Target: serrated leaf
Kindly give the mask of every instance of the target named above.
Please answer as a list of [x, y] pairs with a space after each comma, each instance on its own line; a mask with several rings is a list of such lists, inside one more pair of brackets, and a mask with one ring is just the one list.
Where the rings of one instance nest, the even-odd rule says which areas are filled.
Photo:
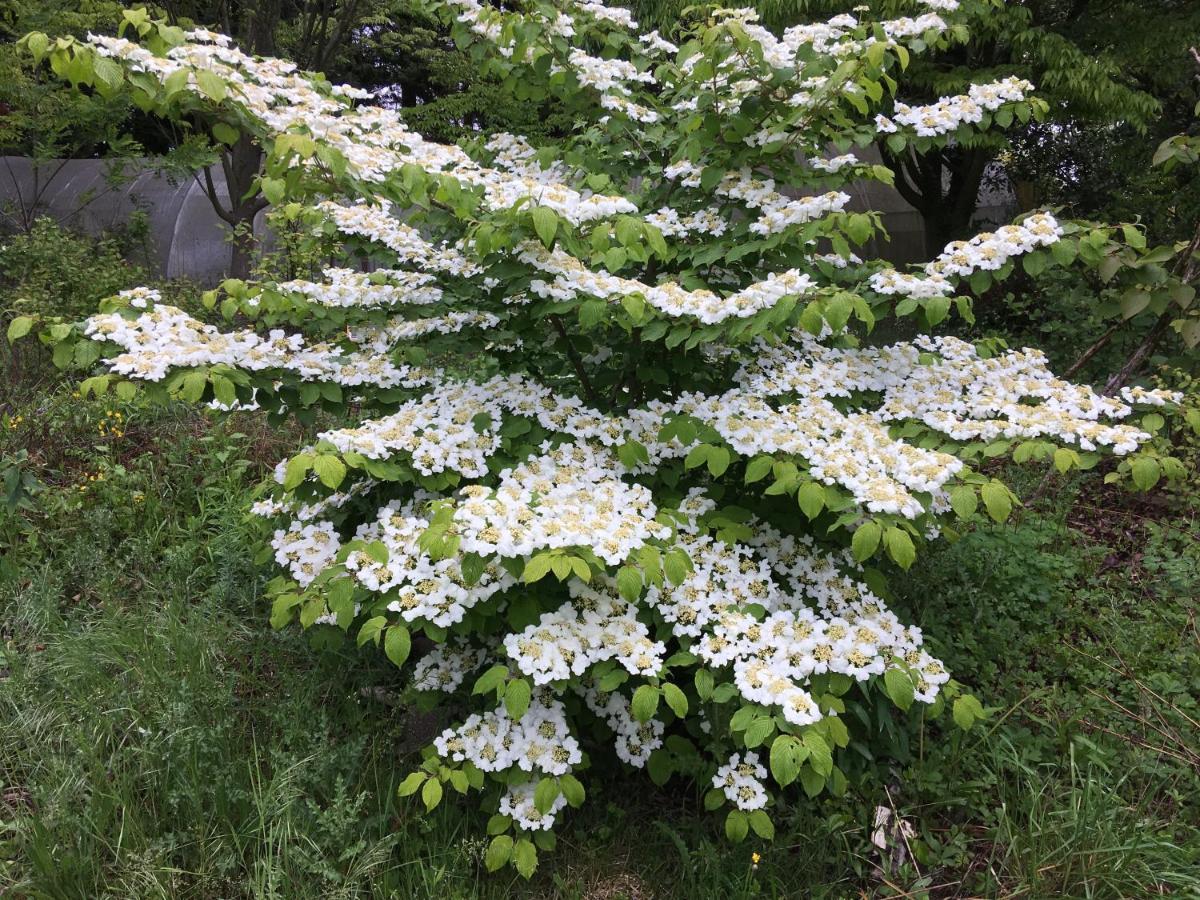
[[427, 812], [433, 810], [441, 800], [443, 795], [443, 788], [441, 782], [435, 778], [429, 778], [425, 783], [421, 793], [422, 800], [426, 808]]
[[856, 561], [863, 562], [874, 554], [881, 540], [882, 530], [879, 524], [872, 520], [864, 523], [854, 532], [851, 545], [852, 553]]
[[508, 815], [496, 814], [489, 818], [486, 828], [486, 833], [490, 836], [494, 836], [502, 834], [508, 831], [512, 825], [512, 820]]
[[808, 754], [807, 749], [794, 737], [790, 735], [778, 735], [771, 744], [769, 761], [771, 773], [776, 782], [781, 786], [786, 786], [792, 783], [798, 776], [802, 765]]
[[572, 808], [577, 808], [581, 806], [586, 798], [586, 793], [583, 785], [576, 777], [570, 774], [565, 774], [559, 777], [559, 784], [563, 796]]
[[411, 651], [411, 637], [407, 628], [401, 625], [393, 625], [386, 630], [383, 641], [385, 654], [397, 667], [402, 666], [407, 659]]
[[535, 808], [544, 815], [549, 813], [560, 792], [560, 787], [556, 779], [552, 777], [543, 777], [535, 787], [534, 798]]
[[888, 554], [901, 568], [906, 570], [911, 567], [916, 557], [916, 550], [910, 535], [904, 530], [896, 526], [890, 526], [884, 534], [884, 540]]
[[1004, 485], [997, 482], [989, 482], [981, 487], [981, 496], [988, 514], [998, 523], [1004, 522], [1010, 514], [1012, 509], [1012, 501], [1008, 490]]
[[660, 692], [651, 685], [641, 685], [635, 691], [632, 699], [631, 710], [635, 719], [640, 722], [649, 721], [654, 715], [658, 707]]
[[814, 519], [823, 509], [825, 501], [825, 492], [821, 485], [812, 481], [808, 481], [800, 486], [797, 492], [797, 501], [802, 511], [809, 520]]
[[508, 863], [511, 858], [514, 844], [512, 837], [504, 833], [495, 837], [489, 845], [484, 858], [485, 866], [489, 872], [497, 871]]
[[771, 456], [764, 455], [760, 455], [751, 460], [747, 465], [744, 479], [746, 484], [750, 484], [758, 481], [764, 478], [771, 470], [774, 461]]
[[344, 479], [347, 471], [345, 464], [338, 457], [330, 455], [317, 456], [313, 463], [313, 470], [322, 484], [331, 489], [337, 489]]
[[749, 827], [749, 822], [745, 813], [739, 809], [734, 809], [729, 812], [726, 818], [725, 825], [725, 832], [728, 839], [735, 843], [739, 843], [744, 840], [747, 835]]
[[35, 320], [29, 316], [17, 316], [10, 323], [7, 332], [8, 341], [12, 343], [28, 334], [31, 330]]
[[977, 510], [978, 502], [974, 487], [966, 484], [954, 487], [950, 492], [950, 502], [953, 510], [961, 519], [969, 519]]
[[1130, 465], [1131, 476], [1136, 487], [1143, 491], [1147, 491], [1154, 487], [1161, 475], [1161, 468], [1158, 461], [1152, 457], [1142, 456], [1133, 460]]
[[809, 764], [819, 775], [826, 776], [831, 772], [833, 763], [832, 758], [832, 752], [825, 740], [817, 732], [809, 730], [803, 736], [803, 744], [809, 752]]
[[426, 774], [418, 771], [410, 774], [406, 777], [397, 790], [398, 797], [405, 797], [416, 793], [428, 778]]
[[531, 878], [537, 867], [538, 861], [538, 853], [534, 844], [528, 838], [522, 838], [514, 845], [512, 856], [514, 865], [521, 876], [527, 879]]
[[806, 795], [811, 798], [814, 798], [821, 793], [825, 786], [825, 777], [814, 770], [812, 766], [806, 766], [801, 769], [799, 779]]
[[756, 835], [765, 840], [773, 840], [775, 835], [775, 828], [769, 816], [765, 810], [760, 809], [752, 811], [748, 816], [749, 825]]
[[884, 673], [884, 684], [886, 692], [889, 697], [898, 708], [906, 711], [913, 705], [915, 689], [912, 679], [908, 673], [898, 668], [889, 668]]
[[485, 694], [493, 691], [508, 677], [509, 669], [504, 664], [496, 664], [491, 667], [477, 679], [472, 691], [473, 695]]
[[663, 697], [667, 704], [678, 718], [683, 718], [687, 715], [689, 706], [687, 698], [683, 691], [677, 686], [671, 683], [662, 684], [662, 691]]
[[196, 82], [201, 92], [217, 103], [223, 101], [227, 95], [227, 84], [220, 76], [207, 69], [195, 69]]
[[531, 701], [532, 691], [530, 684], [525, 678], [510, 681], [505, 690], [504, 701], [505, 708], [510, 718], [514, 720], [520, 720], [528, 709]]
[[643, 582], [641, 573], [636, 567], [625, 565], [618, 570], [617, 577], [618, 591], [621, 597], [630, 602], [636, 602], [642, 592]]
[[534, 230], [545, 247], [550, 248], [554, 242], [558, 227], [558, 215], [554, 210], [543, 206], [533, 208], [532, 215]]

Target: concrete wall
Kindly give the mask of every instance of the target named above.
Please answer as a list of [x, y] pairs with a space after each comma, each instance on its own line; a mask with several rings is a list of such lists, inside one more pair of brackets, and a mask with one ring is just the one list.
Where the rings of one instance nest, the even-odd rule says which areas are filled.
[[[122, 226], [136, 210], [148, 215], [151, 242], [158, 259], [160, 273], [168, 277], [189, 277], [205, 284], [214, 284], [227, 274], [231, 253], [227, 238], [230, 229], [218, 218], [198, 180], [161, 173], [143, 164], [129, 163], [116, 168], [105, 160], [54, 161], [35, 166], [27, 158], [4, 157], [0, 159], [0, 218], [9, 229], [36, 215], [47, 215], [67, 227], [94, 234]], [[212, 174], [219, 196], [225, 197], [224, 175], [216, 168]], [[262, 232], [261, 213], [255, 229]]]

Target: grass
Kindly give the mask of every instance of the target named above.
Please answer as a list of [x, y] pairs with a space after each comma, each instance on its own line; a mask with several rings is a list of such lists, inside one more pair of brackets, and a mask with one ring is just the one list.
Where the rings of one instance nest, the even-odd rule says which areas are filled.
[[[1200, 764], [1200, 643], [1196, 622], [1200, 552], [1195, 511], [1182, 499], [1138, 501], [1071, 480], [1014, 526], [983, 526], [929, 553], [897, 587], [897, 605], [919, 623], [953, 671], [996, 709], [986, 726], [952, 737], [930, 724], [886, 782], [840, 801], [804, 802], [782, 812], [777, 841], [729, 845], [689, 784], [655, 790], [644, 777], [603, 776], [530, 883], [481, 869], [484, 815], [467, 804], [445, 803], [428, 819], [394, 793], [437, 721], [398, 704], [400, 674], [375, 655], [312, 648], [297, 632], [271, 632], [258, 592], [267, 573], [252, 563], [253, 526], [244, 517], [249, 489], [302, 435], [270, 432], [253, 415], [217, 422], [190, 410], [83, 402], [61, 388], [23, 401], [22, 422], [0, 436], [0, 468], [19, 466], [41, 482], [24, 507], [0, 520], [0, 895], [50, 898], [565, 897], [1139, 897], [1200, 895]], [[883, 804], [911, 826], [911, 833], [888, 832], [888, 867], [871, 839], [875, 806]]]

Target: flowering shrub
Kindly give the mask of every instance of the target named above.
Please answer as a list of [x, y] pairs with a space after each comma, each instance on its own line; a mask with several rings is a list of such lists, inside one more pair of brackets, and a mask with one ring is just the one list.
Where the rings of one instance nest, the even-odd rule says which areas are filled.
[[729, 838], [773, 834], [771, 812], [786, 791], [841, 793], [856, 770], [887, 719], [883, 706], [940, 708], [948, 697], [963, 728], [984, 713], [888, 607], [884, 568], [911, 565], [919, 547], [962, 518], [1007, 518], [1016, 498], [975, 466], [1007, 452], [1076, 467], [1135, 450], [1150, 435], [1120, 419], [1173, 399], [1169, 393], [1126, 388], [1118, 400], [1054, 378], [1038, 351], [1004, 352], [937, 335], [880, 347], [863, 340], [882, 317], [920, 315], [928, 328], [971, 308], [958, 283], [1006, 277], [1019, 257], [1049, 260], [1057, 245], [1083, 239], [1046, 212], [948, 248], [924, 268], [908, 273], [854, 255], [880, 230], [877, 213], [847, 212], [851, 183], [893, 177], [849, 152], [884, 132], [895, 151], [950, 141], [1042, 112], [1027, 83], [1006, 79], [920, 108], [893, 101], [894, 75], [915, 53], [964, 39], [953, 0], [922, 0], [909, 16], [871, 23], [849, 15], [771, 35], [748, 10], [722, 10], [678, 37], [641, 33], [627, 11], [596, 2], [528, 3], [508, 12], [467, 0], [432, 3], [463, 48], [522, 99], [557, 98], [579, 125], [559, 142], [538, 147], [503, 133], [462, 148], [427, 142], [363, 93], [298, 71], [282, 60], [247, 58], [218, 33], [179, 30], [130, 11], [124, 37], [54, 42], [35, 34], [25, 44], [62, 74], [103, 92], [126, 90], [143, 109], [188, 122], [226, 144], [250, 134], [266, 151], [260, 187], [281, 215], [345, 262], [301, 281], [226, 282], [206, 299], [233, 324], [218, 329], [166, 304], [152, 289], [121, 292], [84, 323], [48, 323], [41, 333], [60, 359], [104, 365], [83, 387], [261, 406], [273, 415], [356, 411], [361, 422], [329, 431], [276, 468], [274, 484], [253, 509], [276, 524], [269, 546], [282, 573], [270, 583], [273, 625], [344, 631], [410, 669], [415, 691], [450, 694], [475, 711], [441, 734], [400, 789], [434, 808], [445, 790], [481, 792], [493, 812], [487, 864], [531, 874], [566, 807], [585, 802], [583, 774], [598, 754], [611, 754], [660, 783], [677, 774], [711, 784], [705, 807], [725, 810]]

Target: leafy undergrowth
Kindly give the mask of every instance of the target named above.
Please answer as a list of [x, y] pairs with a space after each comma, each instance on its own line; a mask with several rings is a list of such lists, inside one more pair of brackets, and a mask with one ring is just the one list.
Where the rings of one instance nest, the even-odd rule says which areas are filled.
[[1200, 889], [1200, 765], [1200, 636], [1195, 623], [1200, 522], [1181, 501], [1137, 501], [1078, 482], [1060, 486], [1016, 527], [982, 527], [929, 553], [897, 588], [899, 597], [959, 679], [975, 687], [994, 710], [989, 720], [953, 740], [914, 732], [890, 783], [865, 796], [786, 810], [775, 842], [732, 846], [698, 810], [701, 792], [687, 785], [656, 789], [614, 771], [599, 783], [530, 884], [483, 872], [483, 819], [446, 804], [428, 819], [395, 798], [395, 786], [441, 716], [405, 710], [394, 668], [363, 653], [312, 649], [299, 634], [271, 632], [258, 594], [263, 575], [252, 563], [244, 497], [298, 434], [272, 432], [248, 414], [219, 425], [197, 412], [81, 401], [68, 393], [50, 395], [5, 419], [0, 457], [26, 474], [17, 509], [0, 522], [0, 637], [0, 894], [16, 897], [573, 897], [914, 896], [1099, 897], [1186, 896]]

